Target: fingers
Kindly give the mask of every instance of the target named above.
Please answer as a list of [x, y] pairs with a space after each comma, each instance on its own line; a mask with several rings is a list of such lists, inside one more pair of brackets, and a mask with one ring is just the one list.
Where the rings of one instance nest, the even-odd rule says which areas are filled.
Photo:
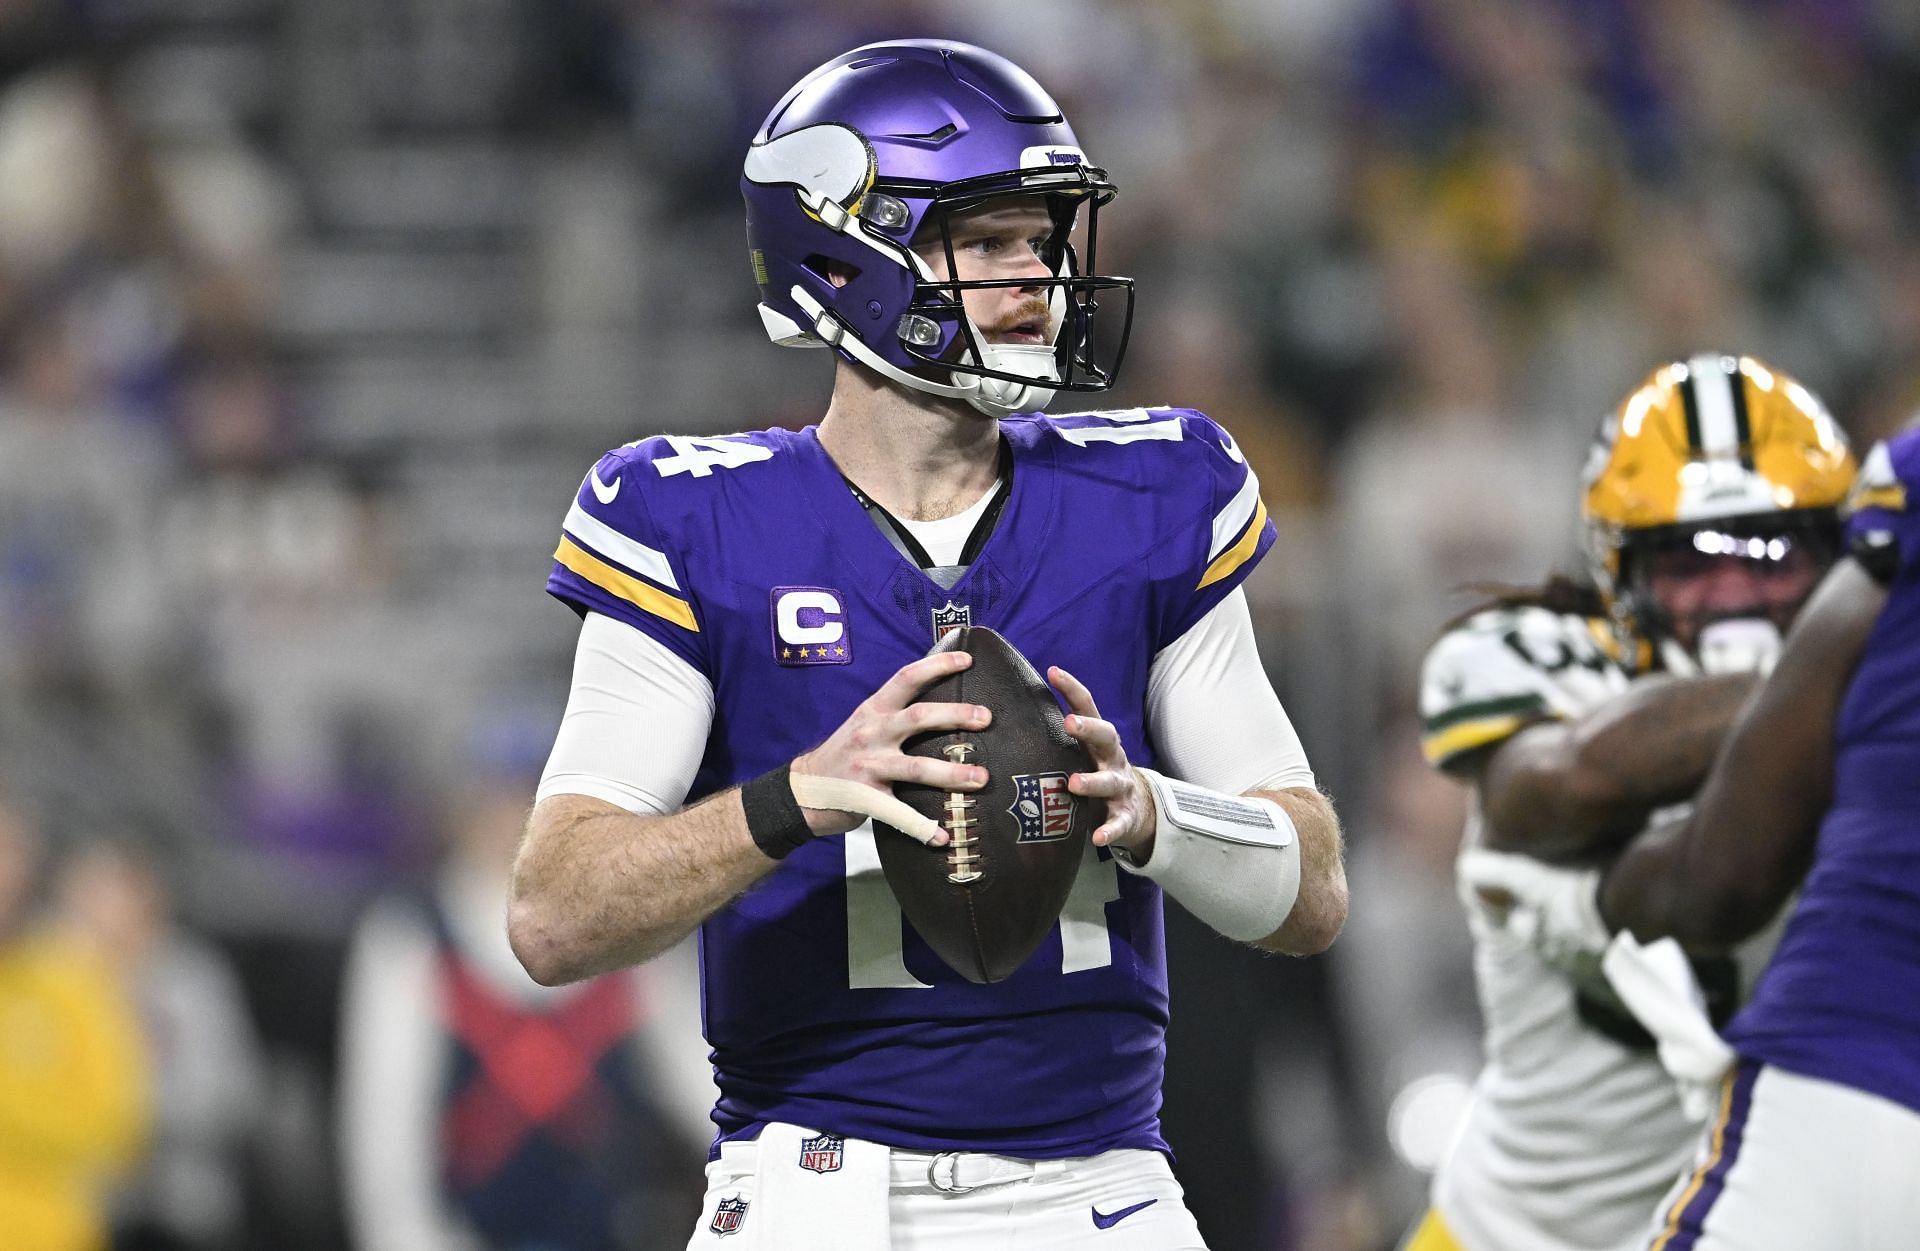
[[935, 653], [905, 665], [881, 686], [870, 702], [877, 712], [897, 712], [912, 703], [919, 692], [939, 678], [961, 671], [971, 665], [973, 657], [965, 651]]
[[1053, 666], [1048, 669], [1049, 682], [1065, 697], [1072, 712], [1089, 717], [1098, 717], [1099, 712], [1091, 693], [1078, 679], [1059, 666]]
[[888, 733], [900, 741], [924, 732], [956, 730], [982, 730], [991, 722], [991, 711], [981, 705], [958, 703], [915, 703], [887, 716]]

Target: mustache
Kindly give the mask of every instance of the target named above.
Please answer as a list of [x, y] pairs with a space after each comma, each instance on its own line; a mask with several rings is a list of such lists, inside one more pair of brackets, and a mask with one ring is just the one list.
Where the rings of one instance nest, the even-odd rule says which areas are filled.
[[1046, 332], [1051, 332], [1053, 328], [1052, 310], [1046, 299], [1036, 296], [1026, 301], [999, 323], [985, 328], [990, 333], [1002, 333], [1007, 332], [1024, 323], [1037, 321]]

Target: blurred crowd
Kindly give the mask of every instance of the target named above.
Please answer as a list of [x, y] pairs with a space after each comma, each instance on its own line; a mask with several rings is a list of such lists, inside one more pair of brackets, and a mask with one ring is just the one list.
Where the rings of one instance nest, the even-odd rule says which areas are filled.
[[[1219, 1250], [1379, 1251], [1410, 1215], [1478, 1057], [1465, 937], [1450, 878], [1463, 800], [1413, 749], [1413, 666], [1473, 582], [1571, 570], [1580, 455], [1602, 412], [1659, 361], [1714, 346], [1760, 354], [1818, 390], [1862, 445], [1920, 402], [1920, 8], [1887, 0], [553, 0], [8, 0], [0, 10], [0, 995], [87, 1040], [88, 1071], [38, 1076], [91, 1091], [87, 1138], [0, 1145], [0, 1210], [20, 1169], [60, 1161], [63, 1192], [129, 1248], [365, 1247], [432, 1207], [405, 1247], [532, 1247], [475, 1178], [544, 1176], [535, 1138], [574, 1163], [611, 1151], [645, 1193], [596, 1197], [630, 1245], [650, 1220], [690, 1230], [702, 1079], [682, 960], [592, 1000], [540, 996], [460, 918], [484, 914], [565, 690], [574, 622], [539, 592], [561, 512], [582, 468], [606, 447], [664, 430], [707, 433], [813, 420], [825, 404], [826, 363], [770, 348], [754, 315], [737, 188], [740, 154], [766, 109], [805, 69], [870, 38], [932, 34], [978, 41], [1034, 71], [1123, 190], [1101, 233], [1101, 268], [1139, 279], [1132, 352], [1111, 403], [1199, 406], [1229, 425], [1258, 469], [1282, 539], [1251, 586], [1271, 673], [1351, 831], [1353, 923], [1327, 958], [1265, 962], [1177, 922], [1168, 1125], [1202, 1227]], [[471, 1078], [491, 1100], [499, 1159], [444, 1159], [433, 1128]], [[365, 979], [404, 965], [423, 979], [406, 1039]], [[513, 1067], [572, 1046], [575, 1087], [523, 1090]], [[631, 1112], [620, 1135], [567, 1117], [581, 1095]], [[49, 1007], [41, 967], [86, 990]], [[486, 1046], [485, 1022], [535, 1042]]]

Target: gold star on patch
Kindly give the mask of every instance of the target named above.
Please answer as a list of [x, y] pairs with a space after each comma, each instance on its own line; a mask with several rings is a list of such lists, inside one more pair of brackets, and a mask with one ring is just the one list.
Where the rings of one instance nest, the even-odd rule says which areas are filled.
[[846, 652], [844, 646], [836, 646], [834, 652], [836, 656], [845, 656]]
[[809, 654], [808, 649], [804, 647], [799, 649], [799, 657], [803, 659], [807, 658]]
[[790, 648], [785, 648], [783, 647], [781, 651], [781, 658], [786, 659], [791, 658], [792, 652]]

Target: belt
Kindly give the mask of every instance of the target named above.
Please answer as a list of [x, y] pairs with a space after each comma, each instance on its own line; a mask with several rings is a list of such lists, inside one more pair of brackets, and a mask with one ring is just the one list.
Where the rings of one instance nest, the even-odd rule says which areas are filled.
[[897, 1189], [929, 1189], [958, 1195], [979, 1188], [1064, 1172], [1068, 1162], [1064, 1160], [1029, 1160], [979, 1153], [954, 1151], [930, 1153], [895, 1150], [890, 1153], [891, 1184]]

